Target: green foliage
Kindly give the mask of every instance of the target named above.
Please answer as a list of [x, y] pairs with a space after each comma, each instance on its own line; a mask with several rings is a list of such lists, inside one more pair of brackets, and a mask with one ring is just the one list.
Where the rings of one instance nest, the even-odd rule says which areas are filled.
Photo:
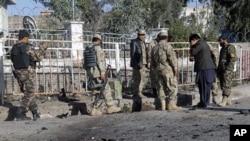
[[[136, 29], [140, 28], [144, 28], [148, 30], [159, 27], [165, 28], [169, 28], [170, 41], [188, 41], [188, 38], [191, 33], [195, 32], [199, 33], [207, 39], [212, 41], [216, 38], [217, 28], [213, 28], [213, 20], [210, 21], [210, 25], [206, 27], [206, 31], [204, 31], [204, 25], [197, 25], [197, 19], [193, 14], [189, 17], [182, 18], [178, 18], [182, 9], [183, 5], [187, 2], [192, 0], [75, 0], [75, 14], [76, 20], [80, 20], [85, 22], [84, 27], [85, 30], [119, 33], [125, 34], [135, 32]], [[47, 6], [54, 11], [54, 16], [61, 20], [61, 21], [72, 20], [72, 0], [52, 0]], [[109, 11], [105, 10], [105, 5], [112, 7]], [[208, 2], [208, 0], [198, 0], [199, 2], [204, 3]]]
[[215, 0], [213, 1], [214, 7], [214, 12], [218, 20], [223, 21], [223, 26], [220, 26], [218, 22], [218, 25], [216, 25], [221, 27], [222, 28], [226, 28], [234, 32], [240, 32], [244, 33], [247, 32], [250, 27], [250, 17], [249, 13], [250, 9], [250, 5], [249, 0], [237, 0], [229, 2], [224, 2], [219, 0]]
[[145, 29], [149, 29], [159, 27], [166, 27], [169, 23], [173, 22], [176, 17], [178, 17], [181, 10], [183, 4], [183, 0], [168, 1], [164, 0], [114, 0], [113, 10], [109, 12], [105, 22], [106, 25], [108, 25], [106, 30], [119, 33], [128, 33], [133, 32], [138, 28], [144, 27]]
[[107, 12], [107, 17], [105, 23], [107, 25], [106, 30], [113, 32], [119, 33], [123, 33], [135, 31], [136, 29], [141, 27], [145, 27], [145, 23], [144, 16], [145, 9], [141, 8], [142, 6], [142, 4], [140, 0], [115, 0], [115, 4], [114, 4], [112, 9], [108, 14]]

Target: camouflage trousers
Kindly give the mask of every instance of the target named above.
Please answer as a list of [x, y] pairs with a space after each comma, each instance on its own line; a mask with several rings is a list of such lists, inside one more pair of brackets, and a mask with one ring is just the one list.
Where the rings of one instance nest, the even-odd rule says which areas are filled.
[[218, 77], [217, 79], [216, 77], [215, 82], [213, 82], [211, 88], [212, 92], [212, 96], [217, 96], [218, 94], [219, 87], [218, 86]]
[[231, 92], [232, 81], [233, 77], [233, 71], [223, 70], [225, 71], [218, 71], [217, 74], [218, 79], [219, 79], [222, 92], [222, 96], [230, 96]]
[[158, 81], [157, 75], [158, 77], [157, 72], [157, 70], [156, 69], [152, 69], [151, 68], [150, 73], [151, 87], [154, 88], [158, 87], [157, 86], [157, 82], [158, 84], [157, 80]]
[[145, 76], [146, 78], [145, 74], [146, 76], [146, 68], [143, 64], [143, 67], [140, 69], [133, 69], [132, 78], [133, 81], [132, 86], [132, 94], [136, 95], [138, 94], [142, 94], [145, 81], [146, 81]]
[[22, 106], [27, 110], [33, 111], [38, 109], [38, 107], [36, 103], [34, 98], [35, 98], [34, 94], [35, 90], [35, 73], [36, 75], [35, 69], [22, 69], [18, 70], [15, 70], [15, 74], [19, 85], [20, 87], [21, 92], [25, 93], [24, 94], [24, 95], [21, 102], [21, 106]]
[[157, 88], [158, 92], [158, 98], [162, 100], [165, 100], [167, 98], [169, 100], [176, 100], [177, 96], [178, 88], [177, 79], [173, 74], [173, 72], [168, 72], [170, 71], [163, 69], [165, 70], [158, 70], [158, 79], [159, 79]]
[[[111, 93], [111, 89], [109, 84], [109, 80], [107, 80], [107, 83], [104, 89], [103, 96], [104, 94], [104, 99], [107, 106], [109, 107], [114, 105], [113, 100], [112, 94]], [[92, 84], [90, 85], [95, 85], [103, 83], [103, 81], [99, 78], [92, 78], [90, 83]]]

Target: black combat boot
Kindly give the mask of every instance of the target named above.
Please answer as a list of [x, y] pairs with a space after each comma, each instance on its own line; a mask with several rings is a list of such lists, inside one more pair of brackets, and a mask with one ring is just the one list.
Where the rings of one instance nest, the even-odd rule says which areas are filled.
[[17, 107], [16, 118], [17, 121], [31, 120], [31, 118], [26, 116], [26, 114], [27, 110], [23, 107]]
[[40, 116], [38, 112], [36, 111], [38, 110], [33, 110], [35, 111], [31, 111], [33, 116], [33, 120], [35, 121], [40, 118]]

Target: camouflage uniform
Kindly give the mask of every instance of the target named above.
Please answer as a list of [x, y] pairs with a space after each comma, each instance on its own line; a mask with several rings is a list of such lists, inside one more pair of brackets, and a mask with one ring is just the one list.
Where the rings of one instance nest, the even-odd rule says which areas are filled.
[[[157, 75], [157, 71], [155, 67], [150, 65], [150, 72], [151, 86], [153, 90], [157, 88], [157, 82], [158, 80]], [[149, 60], [148, 58], [148, 61], [150, 64], [151, 60], [151, 52], [154, 47], [158, 44], [157, 40], [156, 39], [154, 40], [153, 41], [149, 43], [147, 50]]]
[[[94, 47], [96, 52], [96, 65], [92, 67], [86, 68], [85, 68], [87, 72], [87, 75], [89, 79], [91, 85], [95, 85], [102, 84], [103, 82], [103, 81], [100, 77], [100, 75], [106, 75], [106, 67], [105, 58], [105, 54], [100, 45], [94, 42], [92, 45], [88, 46], [89, 47], [91, 48]], [[107, 108], [107, 113], [112, 113], [119, 112], [121, 109], [119, 107], [115, 107], [113, 101], [113, 99], [111, 93], [110, 86], [108, 80], [106, 80], [107, 82], [103, 92], [104, 97], [106, 105], [107, 105], [108, 109]], [[93, 37], [101, 40], [101, 36], [98, 34]], [[93, 115], [98, 115], [102, 113], [98, 113], [94, 112], [96, 113], [89, 113]], [[84, 65], [86, 65], [86, 62], [83, 62]], [[95, 110], [96, 107], [92, 108]], [[86, 57], [85, 55], [84, 57]]]
[[[21, 105], [27, 110], [34, 111], [38, 109], [38, 107], [34, 99], [35, 87], [35, 77], [36, 71], [34, 67], [35, 66], [29, 66], [28, 69], [25, 69], [15, 70], [15, 74], [18, 81], [19, 81], [19, 85], [21, 90], [24, 94], [24, 96], [22, 99]], [[38, 49], [40, 50], [36, 50], [30, 46], [28, 46], [27, 49], [27, 54], [29, 54], [33, 61], [36, 62], [41, 61], [45, 52], [45, 49], [43, 48]]]
[[[218, 89], [219, 91], [218, 84], [218, 79], [216, 76], [215, 82], [212, 83], [212, 87], [211, 87], [213, 99], [213, 103], [216, 104], [217, 104], [215, 97], [218, 95]], [[217, 68], [218, 64], [218, 57], [219, 57], [218, 53], [219, 51], [217, 46], [216, 48], [214, 47], [210, 44], [208, 44], [210, 48], [212, 56], [213, 59], [216, 65]]]
[[[233, 77], [233, 73], [234, 67], [236, 60], [237, 56], [236, 55], [236, 50], [234, 46], [230, 44], [227, 45], [221, 48], [220, 52], [219, 61], [217, 72], [217, 76], [220, 82], [220, 85], [222, 90], [222, 94], [223, 98], [226, 97], [228, 98], [230, 96], [231, 92], [232, 81]], [[227, 104], [229, 104], [228, 102]]]
[[[87, 71], [87, 75], [91, 81], [92, 84], [94, 85], [103, 83], [103, 82], [100, 78], [100, 74], [105, 74], [106, 72], [105, 58], [105, 54], [103, 50], [101, 49], [100, 45], [96, 45], [94, 46], [96, 51], [97, 57], [97, 66], [93, 67], [90, 68], [85, 71]], [[107, 81], [106, 87], [105, 85], [104, 93], [105, 101], [108, 107], [109, 106], [113, 106], [113, 100], [111, 94], [109, 83]], [[92, 47], [91, 45], [90, 47]]]
[[[167, 96], [167, 104], [168, 102], [167, 109], [170, 110], [176, 110], [180, 108], [176, 106], [177, 95], [178, 89], [177, 79], [175, 75], [176, 75], [177, 67], [177, 60], [176, 55], [171, 45], [166, 42], [160, 41], [152, 50], [151, 56], [152, 58], [152, 66], [155, 66], [157, 71], [158, 79], [158, 87], [157, 85], [158, 92], [158, 96], [161, 101], [162, 106], [162, 110], [165, 110], [165, 100]], [[164, 33], [161, 34], [165, 35]]]

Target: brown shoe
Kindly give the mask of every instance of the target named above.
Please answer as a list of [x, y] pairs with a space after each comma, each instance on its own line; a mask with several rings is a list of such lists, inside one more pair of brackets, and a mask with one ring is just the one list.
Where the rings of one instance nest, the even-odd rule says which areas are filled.
[[90, 113], [91, 116], [98, 116], [102, 115], [102, 112], [95, 108], [93, 108]]
[[174, 100], [170, 100], [167, 106], [167, 110], [181, 110], [182, 108], [176, 105]]
[[223, 107], [227, 105], [228, 97], [227, 96], [223, 96], [222, 100], [218, 105], [218, 106]]
[[107, 113], [109, 114], [116, 113], [121, 111], [121, 108], [119, 107], [113, 106], [111, 106], [107, 108]]
[[213, 104], [218, 104], [216, 98], [216, 96], [212, 96], [212, 100]]

